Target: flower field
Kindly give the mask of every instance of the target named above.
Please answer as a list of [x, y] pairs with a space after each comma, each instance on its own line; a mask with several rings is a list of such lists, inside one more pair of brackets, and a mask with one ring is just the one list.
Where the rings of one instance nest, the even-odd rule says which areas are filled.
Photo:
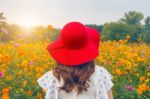
[[[17, 43], [15, 42], [4, 43], [0, 44], [0, 99], [44, 99], [45, 92], [41, 89], [37, 83], [37, 79], [46, 72], [50, 70], [55, 66], [55, 62], [51, 57], [48, 52], [47, 53], [46, 47], [49, 42], [50, 41], [38, 42], [31, 42], [33, 43], [22, 41], [18, 41]], [[121, 41], [113, 41], [101, 42], [100, 45], [100, 55], [97, 57], [96, 62], [97, 65], [104, 66], [113, 76], [113, 80], [114, 85], [112, 91], [113, 89], [113, 94], [115, 99], [148, 99], [150, 96], [150, 46], [149, 46], [145, 44], [139, 44], [135, 43], [129, 44], [125, 43], [128, 41], [124, 40], [119, 40]]]

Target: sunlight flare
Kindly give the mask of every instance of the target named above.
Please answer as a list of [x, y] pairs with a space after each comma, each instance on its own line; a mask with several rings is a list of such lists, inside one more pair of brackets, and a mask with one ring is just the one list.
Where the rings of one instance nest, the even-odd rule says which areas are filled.
[[27, 17], [25, 18], [23, 23], [26, 28], [29, 28], [35, 25], [35, 23], [33, 19], [29, 17]]

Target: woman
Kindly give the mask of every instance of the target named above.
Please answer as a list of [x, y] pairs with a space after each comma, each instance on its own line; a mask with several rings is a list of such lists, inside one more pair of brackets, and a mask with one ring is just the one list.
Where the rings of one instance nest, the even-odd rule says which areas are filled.
[[111, 82], [112, 77], [110, 73], [104, 68], [95, 64], [94, 60], [99, 54], [99, 46], [100, 38], [99, 34], [95, 29], [84, 26], [82, 23], [78, 22], [71, 22], [67, 24], [63, 27], [63, 28], [58, 39], [54, 42], [53, 43], [48, 45], [47, 49], [51, 56], [56, 60], [57, 64], [55, 68], [51, 71], [49, 71], [37, 80], [40, 86], [45, 90], [46, 90], [46, 94], [45, 98], [48, 99], [113, 99], [113, 97], [111, 89], [113, 85], [112, 80]]

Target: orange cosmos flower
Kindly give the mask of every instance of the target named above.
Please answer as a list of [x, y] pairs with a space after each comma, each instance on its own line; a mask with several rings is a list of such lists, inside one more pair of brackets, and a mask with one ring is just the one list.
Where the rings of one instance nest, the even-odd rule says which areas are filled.
[[38, 99], [43, 99], [42, 96], [42, 94], [40, 93], [38, 93], [37, 96]]
[[4, 62], [8, 62], [10, 59], [9, 55], [7, 54], [3, 54], [1, 57], [1, 58]]
[[6, 87], [2, 89], [2, 93], [5, 94], [9, 94], [9, 88]]
[[118, 69], [114, 71], [116, 72], [115, 73], [118, 75], [122, 75], [123, 73], [123, 71]]
[[33, 91], [29, 90], [25, 93], [29, 96], [31, 96], [32, 92]]
[[150, 90], [149, 86], [148, 86], [144, 83], [140, 85], [139, 84], [137, 91], [138, 91], [138, 95], [140, 95], [145, 91]]

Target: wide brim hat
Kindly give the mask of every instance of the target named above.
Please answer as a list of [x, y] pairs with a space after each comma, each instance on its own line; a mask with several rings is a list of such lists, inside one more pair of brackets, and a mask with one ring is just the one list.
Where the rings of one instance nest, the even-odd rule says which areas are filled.
[[94, 29], [83, 25], [82, 23], [78, 22], [71, 22], [67, 24], [66, 24], [63, 28], [60, 33], [60, 35], [57, 40], [49, 44], [48, 43], [47, 49], [51, 56], [58, 62], [67, 66], [76, 66], [87, 62], [96, 58], [99, 54], [98, 47], [99, 49], [100, 36], [98, 32]]

